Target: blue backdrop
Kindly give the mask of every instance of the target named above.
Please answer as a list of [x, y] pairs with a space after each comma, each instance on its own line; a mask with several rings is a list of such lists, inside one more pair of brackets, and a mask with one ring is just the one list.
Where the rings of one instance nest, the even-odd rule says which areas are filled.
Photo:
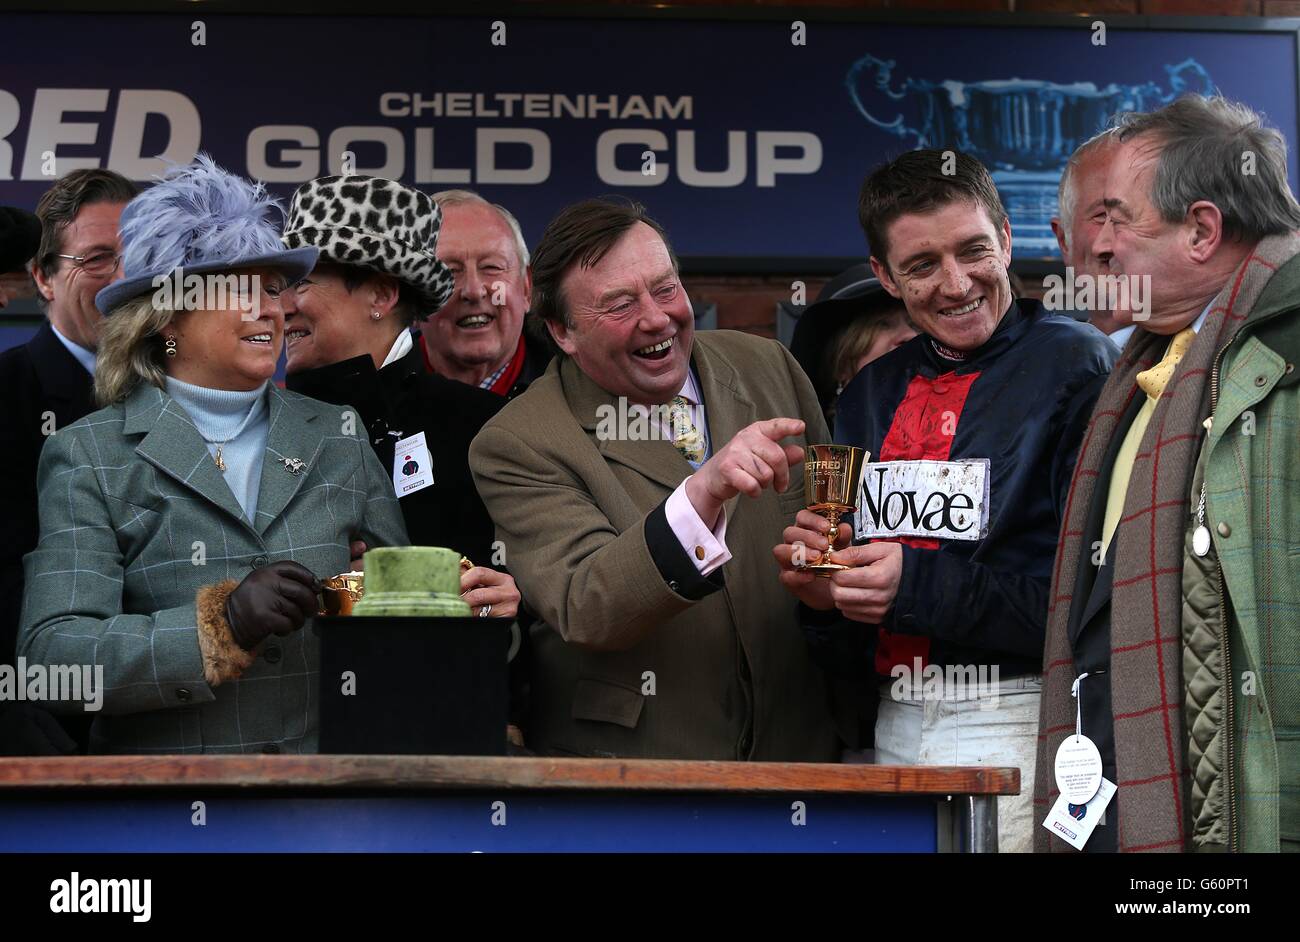
[[[428, 190], [467, 185], [515, 210], [531, 243], [558, 208], [578, 198], [614, 191], [634, 195], [665, 223], [681, 255], [764, 258], [850, 257], [864, 254], [854, 204], [865, 170], [888, 156], [921, 143], [970, 148], [992, 166], [1011, 209], [1021, 258], [1055, 255], [1045, 227], [1064, 156], [1116, 107], [1153, 107], [1182, 89], [1216, 88], [1265, 112], [1294, 146], [1297, 120], [1295, 33], [1110, 30], [1100, 47], [1086, 21], [1067, 28], [995, 27], [806, 22], [806, 45], [793, 45], [791, 22], [782, 20], [712, 21], [680, 18], [594, 20], [513, 18], [494, 30], [492, 20], [196, 14], [0, 16], [0, 202], [32, 207], [51, 179], [75, 165], [106, 164], [146, 180], [158, 164], [138, 159], [164, 151], [183, 161], [201, 147], [231, 169], [268, 178], [285, 195], [300, 181], [336, 169], [345, 149], [353, 151], [356, 172], [389, 171]], [[655, 150], [656, 175], [642, 175], [646, 145]], [[513, 170], [521, 182], [489, 182]], [[617, 147], [607, 131], [628, 139]]]

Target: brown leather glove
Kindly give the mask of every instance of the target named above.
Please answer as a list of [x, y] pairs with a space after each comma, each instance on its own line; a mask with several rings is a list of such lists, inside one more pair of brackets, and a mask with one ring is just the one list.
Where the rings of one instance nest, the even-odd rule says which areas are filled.
[[269, 634], [286, 635], [301, 628], [318, 610], [320, 583], [311, 572], [299, 563], [285, 560], [252, 571], [227, 597], [226, 618], [232, 636], [243, 650], [251, 650]]

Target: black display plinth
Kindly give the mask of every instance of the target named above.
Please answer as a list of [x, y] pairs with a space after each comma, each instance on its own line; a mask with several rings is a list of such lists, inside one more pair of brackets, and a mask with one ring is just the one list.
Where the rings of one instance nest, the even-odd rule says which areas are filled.
[[508, 715], [508, 670], [509, 620], [462, 618], [366, 617], [316, 617], [313, 624], [321, 642], [320, 752], [327, 754], [402, 754], [505, 755]]

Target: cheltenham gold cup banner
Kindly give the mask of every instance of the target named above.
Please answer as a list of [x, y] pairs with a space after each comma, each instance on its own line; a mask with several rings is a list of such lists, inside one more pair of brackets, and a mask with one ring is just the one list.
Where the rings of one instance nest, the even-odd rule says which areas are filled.
[[263, 181], [282, 197], [320, 175], [350, 173], [387, 177], [427, 191], [468, 187], [513, 211], [531, 242], [561, 207], [584, 198], [616, 192], [639, 200], [668, 231], [680, 257], [766, 260], [763, 270], [800, 272], [808, 262], [860, 260], [866, 253], [855, 200], [866, 170], [908, 148], [964, 149], [989, 166], [1012, 218], [1018, 257], [1057, 257], [1050, 225], [1059, 174], [1072, 150], [1120, 109], [1159, 107], [1180, 92], [1216, 89], [1267, 114], [1290, 140], [1289, 171], [1296, 179], [1296, 81], [1259, 81], [1259, 77], [1297, 75], [1295, 31], [1110, 29], [1102, 45], [1077, 17], [1055, 26], [951, 23], [930, 14], [914, 25], [756, 11], [745, 17], [674, 16], [658, 10], [606, 18], [502, 14], [457, 17], [223, 13], [194, 2], [180, 13], [0, 13], [0, 204], [32, 208], [54, 179], [80, 167], [106, 167], [143, 182], [202, 151], [235, 172]]

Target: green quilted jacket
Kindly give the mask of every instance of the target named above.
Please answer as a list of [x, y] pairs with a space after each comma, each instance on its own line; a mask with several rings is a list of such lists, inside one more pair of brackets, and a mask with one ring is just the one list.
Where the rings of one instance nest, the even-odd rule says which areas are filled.
[[[1300, 851], [1300, 368], [1300, 255], [1278, 269], [1244, 323], [1217, 354], [1211, 376], [1213, 411], [1194, 477], [1185, 542], [1183, 585], [1183, 670], [1191, 784], [1191, 850]], [[1203, 482], [1205, 498], [1204, 521], [1213, 540], [1209, 554], [1199, 558], [1191, 549]]]

